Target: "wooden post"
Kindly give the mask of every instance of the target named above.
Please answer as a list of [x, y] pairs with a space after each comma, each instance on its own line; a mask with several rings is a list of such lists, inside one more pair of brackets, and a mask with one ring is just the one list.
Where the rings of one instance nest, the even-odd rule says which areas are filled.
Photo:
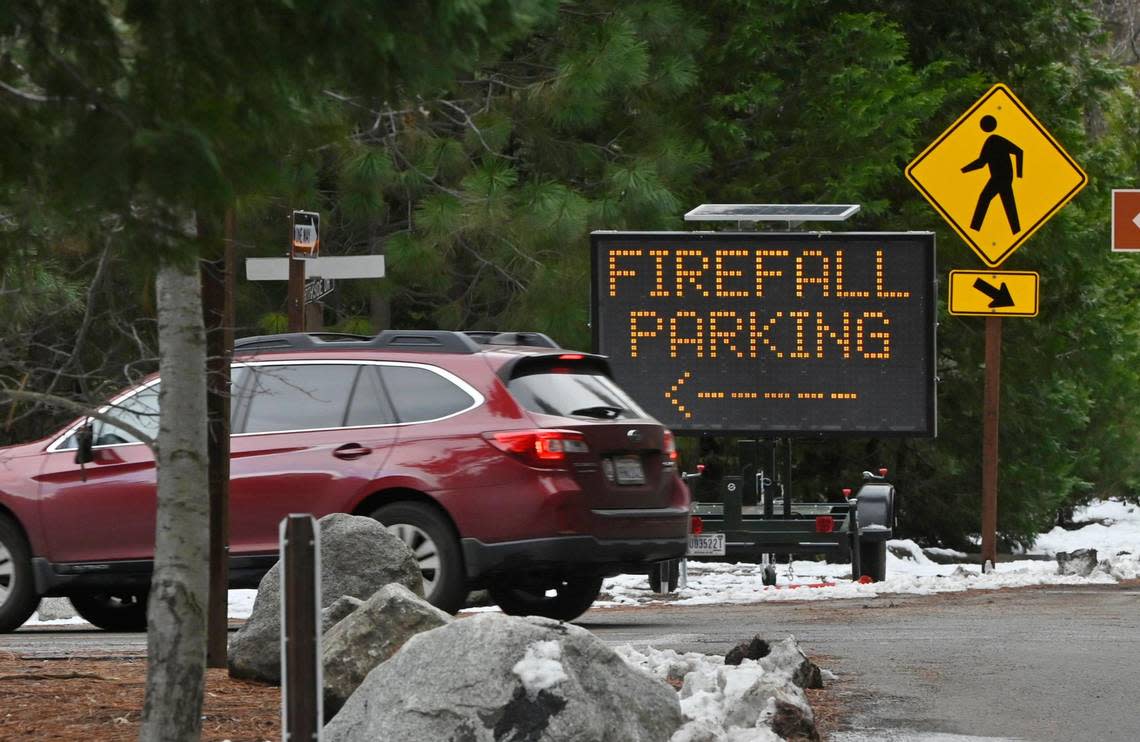
[[202, 262], [202, 291], [207, 344], [207, 382], [209, 521], [209, 588], [207, 622], [207, 667], [226, 668], [228, 657], [228, 514], [230, 465], [230, 373], [234, 336], [234, 315], [233, 298], [235, 270], [234, 240], [235, 218], [232, 210], [226, 210], [222, 259]]
[[288, 332], [305, 332], [305, 311], [304, 288], [306, 277], [305, 260], [290, 257], [289, 264], [288, 293], [287, 297], [288, 311]]
[[282, 580], [282, 720], [283, 742], [309, 742], [319, 740], [323, 721], [323, 691], [320, 637], [320, 559], [319, 530], [313, 517], [308, 514], [290, 514], [280, 525]]
[[1000, 380], [1002, 329], [1002, 320], [1000, 316], [986, 317], [985, 346], [985, 376], [983, 422], [982, 480], [982, 550], [981, 557], [983, 569], [987, 562], [995, 566], [997, 559], [996, 542], [998, 475]]

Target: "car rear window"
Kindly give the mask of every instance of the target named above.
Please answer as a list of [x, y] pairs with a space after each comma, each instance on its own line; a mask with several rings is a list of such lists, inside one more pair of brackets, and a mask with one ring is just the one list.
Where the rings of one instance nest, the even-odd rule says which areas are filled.
[[514, 398], [527, 410], [552, 415], [601, 419], [643, 419], [649, 417], [626, 392], [594, 364], [569, 362], [556, 358], [550, 361], [533, 361], [516, 367], [507, 383], [508, 389]]
[[473, 407], [477, 400], [449, 380], [429, 369], [409, 366], [386, 365], [381, 367], [384, 381], [400, 423], [422, 422], [442, 419]]

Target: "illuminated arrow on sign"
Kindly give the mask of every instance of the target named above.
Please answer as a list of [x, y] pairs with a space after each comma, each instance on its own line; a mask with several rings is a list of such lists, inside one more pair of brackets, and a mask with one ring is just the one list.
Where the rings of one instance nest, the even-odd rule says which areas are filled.
[[665, 392], [664, 396], [669, 399], [672, 404], [678, 408], [678, 412], [683, 415], [686, 419], [691, 419], [692, 413], [688, 411], [680, 401], [677, 393], [680, 388], [691, 376], [691, 372], [685, 372], [669, 390]]
[[[811, 400], [856, 400], [859, 396], [857, 392], [788, 391], [694, 391], [690, 390], [697, 400], [730, 400], [738, 403], [752, 400], [777, 401], [798, 400], [802, 401]], [[692, 377], [692, 373], [687, 371], [663, 394], [685, 419], [692, 419], [693, 413], [682, 402], [679, 395], [680, 390]]]
[[989, 305], [989, 308], [1009, 307], [1014, 306], [1014, 302], [1005, 282], [1002, 282], [1000, 288], [996, 288], [981, 278], [978, 278], [973, 285], [975, 289], [979, 290], [992, 300]]

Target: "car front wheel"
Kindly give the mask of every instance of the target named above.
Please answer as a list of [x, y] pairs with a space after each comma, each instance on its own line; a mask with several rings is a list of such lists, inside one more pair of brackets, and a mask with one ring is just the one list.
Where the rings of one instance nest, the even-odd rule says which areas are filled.
[[571, 621], [586, 612], [600, 593], [603, 577], [580, 577], [554, 581], [548, 584], [516, 585], [506, 581], [495, 584], [488, 588], [491, 599], [508, 615], [535, 615], [562, 621]]
[[0, 516], [0, 634], [16, 630], [34, 613], [39, 603], [39, 596], [36, 595], [31, 572], [29, 547], [18, 527], [6, 518]]

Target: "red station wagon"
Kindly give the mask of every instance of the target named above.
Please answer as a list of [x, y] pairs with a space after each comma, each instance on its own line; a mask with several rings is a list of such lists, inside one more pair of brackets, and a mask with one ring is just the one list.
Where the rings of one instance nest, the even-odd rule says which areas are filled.
[[[673, 435], [645, 412], [612, 380], [605, 357], [563, 350], [540, 333], [385, 332], [375, 337], [291, 333], [238, 340], [233, 367], [229, 562], [231, 588], [253, 588], [278, 556], [278, 523], [290, 513], [307, 512], [319, 517], [338, 511], [375, 517], [410, 546], [421, 566], [427, 600], [450, 613], [462, 607], [470, 590], [484, 588], [505, 612], [571, 620], [590, 608], [606, 575], [645, 571], [686, 554], [690, 495], [678, 475]], [[77, 464], [82, 419], [44, 440], [0, 449], [0, 631], [14, 631], [33, 613], [42, 596], [67, 596], [84, 619], [109, 630], [143, 630], [154, 547], [156, 496], [154, 457], [147, 446], [116, 426], [94, 421], [89, 464]], [[142, 431], [157, 434], [160, 379], [152, 377], [114, 398], [104, 411]]]

